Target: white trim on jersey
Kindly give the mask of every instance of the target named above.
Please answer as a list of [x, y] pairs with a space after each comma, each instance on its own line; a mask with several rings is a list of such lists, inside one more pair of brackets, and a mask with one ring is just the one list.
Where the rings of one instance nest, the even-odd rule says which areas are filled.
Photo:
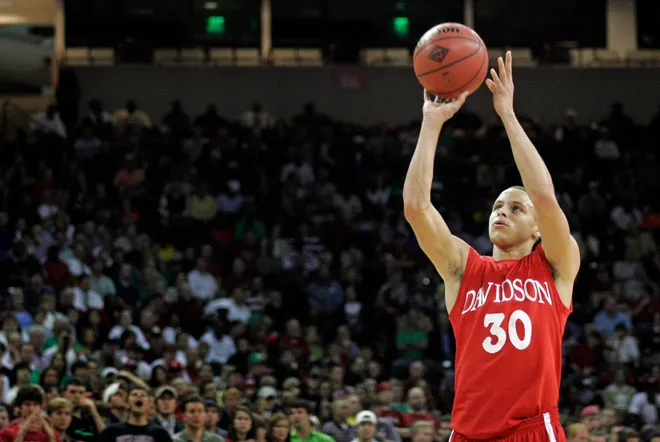
[[545, 428], [548, 435], [549, 439], [550, 442], [557, 442], [557, 441], [552, 424], [551, 419], [550, 413], [546, 412], [547, 413], [543, 413], [543, 416]]

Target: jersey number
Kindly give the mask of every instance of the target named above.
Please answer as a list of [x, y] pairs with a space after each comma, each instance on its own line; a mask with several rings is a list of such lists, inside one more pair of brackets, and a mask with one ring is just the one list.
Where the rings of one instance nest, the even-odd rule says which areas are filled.
[[[530, 317], [523, 310], [516, 310], [508, 317], [508, 339], [515, 348], [519, 350], [523, 350], [527, 348], [531, 342], [532, 332], [532, 325]], [[505, 313], [492, 313], [484, 315], [484, 327], [490, 327], [489, 331], [492, 336], [487, 337], [482, 344], [485, 351], [491, 354], [494, 354], [502, 350], [507, 340], [507, 331], [501, 326], [506, 318]], [[519, 320], [522, 324], [523, 328], [523, 337], [519, 336], [516, 325]]]

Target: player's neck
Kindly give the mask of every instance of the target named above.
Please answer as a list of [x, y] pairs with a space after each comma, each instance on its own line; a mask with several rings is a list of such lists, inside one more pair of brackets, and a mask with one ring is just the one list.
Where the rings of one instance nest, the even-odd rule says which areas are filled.
[[492, 256], [494, 261], [519, 260], [530, 254], [532, 250], [532, 246], [526, 243], [521, 246], [504, 249], [500, 248], [496, 245], [493, 245], [493, 252]]

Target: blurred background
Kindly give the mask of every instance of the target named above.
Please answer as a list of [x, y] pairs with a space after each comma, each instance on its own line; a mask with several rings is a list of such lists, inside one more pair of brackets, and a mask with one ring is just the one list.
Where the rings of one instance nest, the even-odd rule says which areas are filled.
[[[69, 407], [75, 413], [71, 424], [56, 429], [74, 440], [95, 441], [105, 425], [127, 420], [127, 383], [146, 382], [153, 395], [152, 422], [175, 434], [187, 425], [181, 400], [198, 395], [206, 402], [205, 429], [234, 441], [284, 441], [280, 427], [306, 432], [310, 425], [339, 442], [374, 438], [382, 442], [445, 442], [450, 432], [455, 344], [444, 303], [444, 284], [419, 248], [402, 212], [401, 187], [419, 132], [423, 92], [412, 70], [411, 51], [424, 31], [440, 22], [457, 21], [473, 27], [488, 45], [491, 62], [510, 49], [514, 57], [517, 113], [552, 172], [558, 198], [581, 250], [582, 264], [565, 337], [560, 411], [571, 442], [655, 442], [659, 441], [660, 315], [660, 163], [660, 14], [653, 0], [214, 0], [0, 0], [0, 397], [0, 431], [22, 413], [17, 394], [39, 385], [54, 411]], [[482, 87], [444, 128], [438, 146], [432, 199], [452, 231], [484, 255], [492, 252], [486, 223], [494, 200], [504, 187], [521, 184], [502, 125], [492, 110], [491, 95]], [[292, 407], [302, 413], [291, 419], [276, 413]]]

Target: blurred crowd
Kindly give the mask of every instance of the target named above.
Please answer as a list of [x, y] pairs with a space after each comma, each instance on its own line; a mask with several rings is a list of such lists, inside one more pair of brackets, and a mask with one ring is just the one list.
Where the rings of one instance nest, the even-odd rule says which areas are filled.
[[[442, 281], [419, 249], [402, 215], [402, 181], [416, 142], [419, 124], [364, 127], [326, 117], [309, 104], [295, 118], [278, 119], [257, 103], [235, 120], [222, 116], [214, 105], [198, 116], [189, 115], [179, 100], [161, 115], [147, 115], [134, 100], [112, 113], [95, 99], [78, 121], [63, 120], [55, 106], [33, 117], [33, 131], [6, 140], [0, 151], [0, 395], [0, 441], [29, 440], [106, 441], [128, 433], [149, 440], [350, 442], [446, 441], [450, 432], [455, 343], [444, 306]], [[575, 286], [574, 307], [565, 335], [564, 379], [559, 405], [570, 441], [658, 442], [660, 407], [660, 254], [657, 244], [660, 221], [660, 177], [656, 149], [660, 128], [660, 114], [647, 125], [635, 125], [618, 102], [600, 122], [583, 122], [569, 109], [562, 124], [550, 125], [520, 117], [553, 174], [558, 196], [582, 252], [582, 269]], [[502, 126], [485, 121], [465, 108], [446, 125], [439, 142], [432, 198], [453, 232], [484, 254], [491, 252], [486, 226], [492, 202], [503, 188], [520, 183]]]

